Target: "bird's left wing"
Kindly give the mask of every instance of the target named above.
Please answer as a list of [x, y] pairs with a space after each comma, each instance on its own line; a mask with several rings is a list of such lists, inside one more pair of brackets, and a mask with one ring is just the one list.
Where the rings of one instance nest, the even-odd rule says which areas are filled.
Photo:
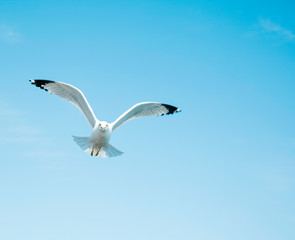
[[30, 80], [31, 83], [40, 88], [65, 100], [71, 103], [77, 107], [82, 113], [88, 122], [93, 129], [95, 125], [97, 120], [94, 114], [92, 109], [86, 99], [82, 92], [77, 88], [71, 85], [64, 83], [55, 81], [45, 80], [40, 80], [35, 79], [37, 80]]
[[143, 117], [156, 116], [168, 114], [172, 114], [176, 112], [180, 112], [181, 110], [176, 107], [166, 104], [155, 102], [143, 102], [135, 105], [128, 110], [120, 116], [117, 120], [112, 123], [112, 131], [114, 131], [122, 125], [128, 121], [134, 119]]

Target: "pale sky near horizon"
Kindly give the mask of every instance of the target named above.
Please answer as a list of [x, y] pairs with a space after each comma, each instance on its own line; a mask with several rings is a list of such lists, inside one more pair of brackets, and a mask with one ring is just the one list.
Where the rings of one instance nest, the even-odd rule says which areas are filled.
[[[229, 0], [217, 1], [123, 1], [14, 1], [0, 0], [0, 59], [1, 69], [0, 108], [1, 153], [0, 178], [0, 239], [11, 240], [139, 240], [185, 239], [222, 240], [293, 240], [295, 233], [295, 103], [294, 99], [295, 51], [295, 4], [291, 1], [250, 1], [240, 2]], [[72, 140], [72, 135], [88, 136], [91, 130], [80, 112], [70, 104], [33, 86], [28, 81], [33, 78], [66, 82], [82, 90], [99, 119], [111, 122], [135, 103], [146, 101], [157, 101], [177, 106], [183, 111], [175, 115], [134, 120], [125, 124], [112, 136], [111, 143], [125, 153], [121, 157], [106, 159], [89, 157]]]

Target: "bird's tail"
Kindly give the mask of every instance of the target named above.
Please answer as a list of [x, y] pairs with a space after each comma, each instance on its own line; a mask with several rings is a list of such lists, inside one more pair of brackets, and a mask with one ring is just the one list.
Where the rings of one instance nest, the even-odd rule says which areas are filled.
[[88, 140], [91, 138], [87, 137], [83, 137], [73, 136], [73, 140], [79, 145], [81, 149], [88, 153], [92, 156], [101, 156], [102, 158], [115, 157], [120, 155], [124, 153], [114, 147], [110, 144], [100, 147], [99, 146], [95, 146]]
[[87, 151], [87, 149], [91, 147], [90, 140], [89, 142], [89, 137], [84, 137], [72, 136], [74, 141], [79, 145], [82, 150]]
[[119, 150], [110, 144], [107, 144], [107, 145], [101, 148], [100, 154], [102, 158], [114, 157], [119, 156], [123, 154], [123, 152]]

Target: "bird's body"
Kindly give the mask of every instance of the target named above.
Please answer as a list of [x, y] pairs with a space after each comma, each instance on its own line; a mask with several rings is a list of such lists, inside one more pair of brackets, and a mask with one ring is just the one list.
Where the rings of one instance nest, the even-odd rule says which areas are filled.
[[106, 146], [109, 145], [110, 137], [111, 139], [112, 130], [107, 122], [104, 122], [106, 127], [104, 128], [101, 127], [101, 123], [97, 123], [95, 127], [93, 128], [89, 141], [93, 147], [91, 150], [91, 155], [99, 155], [99, 151]]
[[107, 122], [107, 127], [104, 129], [99, 126], [99, 123], [98, 123], [93, 130], [91, 135], [90, 137], [91, 143], [92, 141], [94, 145], [95, 144], [99, 146], [104, 146], [102, 145], [108, 144], [111, 136], [112, 130], [109, 126]]
[[86, 152], [93, 156], [100, 156], [104, 158], [109, 157], [121, 156], [122, 152], [114, 147], [109, 143], [112, 133], [122, 125], [130, 120], [142, 117], [163, 115], [166, 114], [172, 114], [181, 110], [171, 105], [154, 102], [145, 102], [136, 104], [121, 115], [118, 119], [111, 123], [103, 121], [99, 121], [96, 117], [82, 92], [74, 86], [61, 82], [46, 80], [30, 80], [32, 84], [36, 85], [36, 86], [62, 98], [75, 105], [82, 113], [88, 122], [92, 130], [90, 137], [81, 137], [73, 136], [74, 141]]

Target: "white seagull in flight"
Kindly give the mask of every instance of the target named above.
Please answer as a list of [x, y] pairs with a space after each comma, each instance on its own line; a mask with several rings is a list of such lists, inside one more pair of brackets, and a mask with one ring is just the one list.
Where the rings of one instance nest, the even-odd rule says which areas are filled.
[[79, 145], [81, 149], [93, 156], [101, 156], [102, 158], [113, 157], [123, 154], [124, 153], [114, 147], [109, 143], [111, 135], [113, 132], [125, 123], [130, 120], [143, 117], [164, 115], [165, 114], [172, 114], [176, 112], [180, 112], [181, 110], [173, 106], [166, 104], [155, 102], [144, 102], [136, 104], [121, 115], [118, 119], [111, 123], [98, 120], [93, 112], [93, 111], [82, 92], [77, 88], [71, 85], [65, 83], [47, 80], [30, 80], [30, 82], [36, 86], [69, 102], [76, 106], [82, 113], [88, 122], [92, 129], [91, 137], [81, 137], [73, 136], [73, 140]]

